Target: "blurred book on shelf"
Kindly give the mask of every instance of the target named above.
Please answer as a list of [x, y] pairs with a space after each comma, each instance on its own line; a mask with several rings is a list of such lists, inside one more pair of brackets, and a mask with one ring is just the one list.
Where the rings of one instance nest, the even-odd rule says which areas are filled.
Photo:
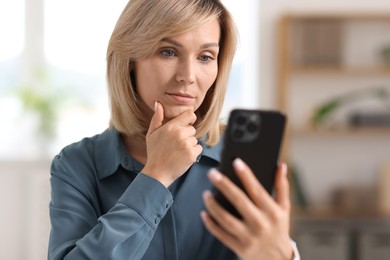
[[310, 66], [337, 66], [341, 65], [342, 59], [342, 24], [339, 20], [302, 19], [294, 21], [292, 25], [291, 40], [292, 55], [291, 60], [295, 66], [303, 67]]
[[381, 212], [385, 213], [390, 214], [390, 161], [388, 162], [383, 164], [383, 165], [380, 170], [378, 181], [378, 185], [379, 203], [379, 207], [381, 211]]
[[341, 210], [346, 213], [355, 214], [359, 215], [364, 212], [378, 212], [378, 191], [376, 187], [364, 186], [353, 186], [349, 186], [339, 187], [335, 189], [333, 196], [334, 207]]
[[390, 125], [390, 113], [378, 112], [379, 113], [371, 112], [354, 112], [356, 113], [352, 113], [349, 117], [349, 124], [352, 126], [360, 127], [379, 126], [389, 127]]

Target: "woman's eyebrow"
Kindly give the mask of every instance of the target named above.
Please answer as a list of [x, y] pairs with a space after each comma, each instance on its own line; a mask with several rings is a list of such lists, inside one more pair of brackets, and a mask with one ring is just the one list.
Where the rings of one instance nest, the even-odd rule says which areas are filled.
[[183, 45], [181, 43], [170, 38], [165, 38], [160, 41], [162, 42], [166, 42], [170, 44], [174, 45], [178, 47], [183, 47]]
[[[169, 43], [178, 47], [183, 47], [183, 45], [181, 43], [170, 38], [165, 38], [161, 40], [161, 42], [165, 42]], [[219, 44], [217, 43], [213, 43], [214, 42], [210, 43], [206, 43], [201, 45], [200, 48], [200, 49], [204, 49], [212, 47], [216, 47], [219, 48]]]
[[211, 48], [214, 47], [219, 48], [219, 44], [217, 43], [208, 43], [201, 45], [201, 49]]

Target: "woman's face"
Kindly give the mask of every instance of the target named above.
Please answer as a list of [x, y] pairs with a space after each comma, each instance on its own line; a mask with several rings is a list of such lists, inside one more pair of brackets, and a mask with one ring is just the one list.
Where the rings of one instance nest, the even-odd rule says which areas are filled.
[[137, 92], [148, 107], [154, 110], [154, 101], [158, 101], [164, 106], [165, 119], [170, 119], [178, 115], [187, 110], [195, 111], [199, 108], [203, 101], [207, 92], [216, 79], [218, 72], [218, 61], [220, 30], [219, 21], [216, 19], [193, 30], [171, 37], [164, 39], [159, 43], [159, 47], [157, 52], [146, 58], [137, 60], [134, 68]]

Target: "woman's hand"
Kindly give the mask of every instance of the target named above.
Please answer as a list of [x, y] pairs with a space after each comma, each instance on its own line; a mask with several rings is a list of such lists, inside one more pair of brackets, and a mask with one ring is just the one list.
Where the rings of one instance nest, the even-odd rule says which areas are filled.
[[207, 212], [202, 212], [201, 216], [207, 229], [241, 258], [245, 260], [256, 259], [292, 259], [293, 255], [293, 251], [289, 235], [290, 208], [289, 187], [287, 176], [287, 168], [285, 164], [281, 164], [278, 168], [275, 180], [275, 199], [272, 198], [258, 181], [249, 167], [241, 159], [236, 159], [233, 163], [235, 170], [247, 193], [247, 194], [234, 184], [224, 175], [213, 169], [209, 173], [209, 177], [214, 186], [227, 198], [238, 211], [243, 219], [236, 218], [219, 205], [209, 190], [204, 192], [204, 200]]
[[196, 129], [192, 126], [196, 120], [196, 114], [192, 111], [186, 111], [165, 123], [164, 122], [164, 110], [162, 105], [156, 101], [155, 106], [155, 112], [153, 116], [146, 136], [147, 154], [147, 160], [142, 172], [156, 179], [167, 187], [175, 180], [187, 171], [190, 166], [196, 161], [196, 159], [202, 151], [202, 146], [198, 144], [197, 138], [195, 137]]

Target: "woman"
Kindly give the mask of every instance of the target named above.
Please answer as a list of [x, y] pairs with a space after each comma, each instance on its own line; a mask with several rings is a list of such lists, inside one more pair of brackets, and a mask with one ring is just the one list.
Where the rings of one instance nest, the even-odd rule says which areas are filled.
[[[219, 163], [221, 127], [218, 120], [225, 94], [228, 76], [235, 50], [236, 38], [232, 17], [218, 0], [130, 0], [120, 17], [109, 42], [107, 57], [107, 73], [111, 112], [110, 128], [103, 133], [66, 147], [54, 158], [51, 169], [52, 198], [50, 205], [50, 215], [52, 228], [49, 245], [49, 259], [234, 259], [238, 256], [244, 259], [292, 259], [294, 252], [289, 237], [289, 197], [285, 166], [279, 167], [276, 180], [276, 195], [274, 201], [263, 189], [244, 162], [236, 160], [234, 164], [237, 173], [244, 183], [249, 197], [214, 169]], [[243, 218], [237, 220], [218, 205], [209, 191], [213, 186], [222, 191], [236, 206]]]

